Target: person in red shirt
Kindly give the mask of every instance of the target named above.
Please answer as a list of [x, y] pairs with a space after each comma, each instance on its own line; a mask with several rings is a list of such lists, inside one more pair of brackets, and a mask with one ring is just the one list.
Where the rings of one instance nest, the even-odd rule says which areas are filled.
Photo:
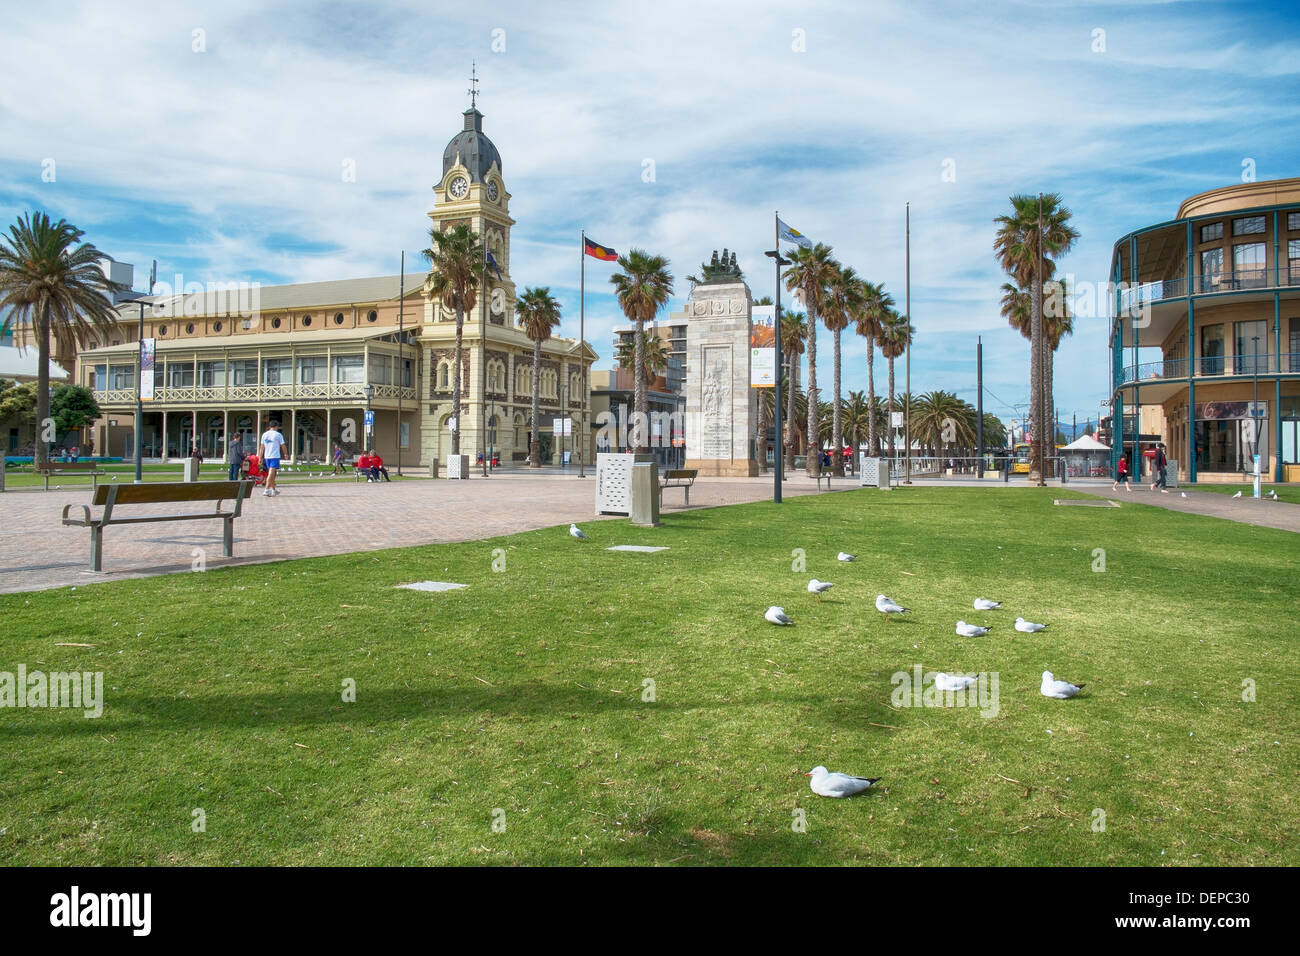
[[357, 471], [366, 475], [368, 482], [372, 480], [370, 472], [370, 457], [368, 452], [363, 452], [357, 458], [354, 464]]
[[1121, 453], [1117, 467], [1116, 479], [1112, 486], [1112, 490], [1117, 491], [1120, 483], [1122, 482], [1127, 490], [1131, 492], [1132, 490], [1126, 457]]
[[391, 481], [387, 469], [384, 467], [383, 458], [371, 449], [368, 457], [371, 480], [378, 482], [381, 475], [385, 481]]

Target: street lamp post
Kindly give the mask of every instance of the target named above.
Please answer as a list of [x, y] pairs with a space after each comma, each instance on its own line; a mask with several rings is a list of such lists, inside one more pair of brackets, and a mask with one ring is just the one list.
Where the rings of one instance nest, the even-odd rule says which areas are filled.
[[1258, 349], [1259, 335], [1252, 337], [1254, 345], [1253, 370], [1253, 399], [1250, 411], [1252, 425], [1253, 449], [1253, 497], [1257, 499], [1261, 497], [1261, 474], [1259, 452], [1259, 434], [1260, 424], [1258, 412], [1258, 361], [1259, 353]]
[[782, 361], [781, 345], [781, 266], [790, 264], [791, 260], [781, 257], [779, 250], [779, 225], [777, 231], [777, 248], [771, 251], [766, 251], [765, 255], [774, 258], [776, 271], [774, 318], [774, 356], [775, 364], [774, 387], [774, 482], [773, 501], [778, 504], [782, 502], [783, 460], [783, 433], [781, 383]]

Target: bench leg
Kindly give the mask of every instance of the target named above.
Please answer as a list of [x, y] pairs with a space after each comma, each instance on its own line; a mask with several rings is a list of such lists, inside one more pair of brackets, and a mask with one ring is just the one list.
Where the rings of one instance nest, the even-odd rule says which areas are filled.
[[102, 527], [94, 526], [90, 530], [91, 535], [90, 548], [90, 570], [97, 572], [102, 572]]
[[690, 486], [684, 486], [685, 500], [685, 505], [689, 507], [689, 498]]
[[228, 558], [233, 557], [233, 517], [228, 517], [222, 520], [224, 525], [223, 532], [223, 555]]

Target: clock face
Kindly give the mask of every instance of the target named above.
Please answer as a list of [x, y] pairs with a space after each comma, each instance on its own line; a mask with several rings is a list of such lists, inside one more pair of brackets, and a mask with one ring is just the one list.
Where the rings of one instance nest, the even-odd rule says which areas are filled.
[[487, 195], [490, 202], [497, 202], [499, 195], [499, 190], [496, 181], [489, 181], [487, 188]]
[[458, 199], [464, 199], [468, 192], [468, 181], [463, 177], [459, 176], [452, 180], [449, 186], [449, 192], [452, 197]]

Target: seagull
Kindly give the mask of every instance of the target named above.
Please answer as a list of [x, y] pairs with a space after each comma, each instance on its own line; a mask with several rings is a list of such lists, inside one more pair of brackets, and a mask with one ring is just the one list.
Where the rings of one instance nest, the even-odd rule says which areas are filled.
[[1028, 621], [1018, 617], [1015, 623], [1015, 629], [1020, 632], [1027, 633], [1035, 633], [1043, 630], [1048, 626], [1045, 624], [1040, 624]]
[[1271, 494], [1271, 499], [1275, 501], [1279, 500], [1279, 496], [1277, 494], [1274, 490]]
[[879, 781], [882, 778], [864, 778], [836, 772], [830, 772], [823, 766], [817, 766], [805, 775], [811, 778], [810, 785], [813, 792], [820, 796], [835, 798], [848, 797], [863, 792]]
[[935, 674], [935, 685], [939, 690], [948, 691], [958, 691], [968, 688], [976, 682], [976, 676], [952, 675], [942, 672]]
[[822, 594], [834, 586], [831, 582], [820, 581], [814, 577], [807, 586], [807, 590], [820, 600]]
[[1184, 492], [1180, 492], [1181, 497], [1185, 499], [1189, 496]]
[[840, 551], [837, 556], [837, 560], [843, 562], [851, 562], [856, 560], [856, 555]]
[[1068, 699], [1076, 696], [1085, 685], [1083, 684], [1076, 685], [1066, 681], [1056, 680], [1051, 671], [1044, 671], [1042, 675], [1042, 681], [1039, 692], [1044, 696], [1057, 699]]
[[765, 614], [765, 619], [771, 623], [780, 626], [788, 626], [794, 623], [786, 614], [783, 607], [775, 606], [771, 606]]
[[960, 636], [973, 638], [982, 636], [988, 633], [990, 628], [969, 624], [963, 621], [958, 621], [956, 625], [955, 632]]
[[909, 613], [910, 609], [905, 608], [883, 594], [879, 594], [876, 599], [875, 605], [877, 610], [885, 615], [886, 622], [888, 622], [890, 614], [898, 614]]
[[1233, 495], [1232, 498], [1237, 499], [1241, 498], [1242, 497], [1242, 493], [1243, 492], [1239, 491]]
[[987, 611], [1001, 608], [1001, 602], [998, 602], [982, 598], [976, 598], [973, 603], [973, 607], [978, 610]]
[[578, 539], [589, 540], [587, 535], [575, 524], [571, 523], [569, 531], [570, 536]]

